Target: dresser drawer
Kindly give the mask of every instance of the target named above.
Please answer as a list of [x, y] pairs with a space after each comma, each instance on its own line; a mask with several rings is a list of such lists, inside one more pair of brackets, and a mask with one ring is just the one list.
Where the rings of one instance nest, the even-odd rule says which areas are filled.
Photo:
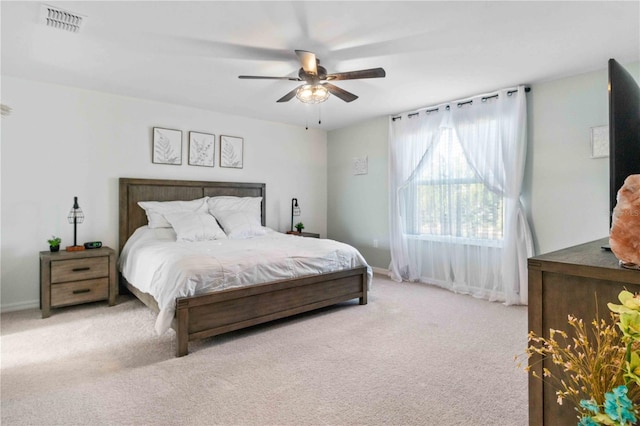
[[107, 256], [95, 257], [54, 261], [51, 262], [51, 283], [58, 283], [83, 280], [105, 277], [109, 276], [109, 261]]
[[56, 307], [106, 299], [108, 298], [108, 288], [109, 278], [101, 278], [98, 279], [78, 281], [56, 284], [51, 285], [51, 307]]

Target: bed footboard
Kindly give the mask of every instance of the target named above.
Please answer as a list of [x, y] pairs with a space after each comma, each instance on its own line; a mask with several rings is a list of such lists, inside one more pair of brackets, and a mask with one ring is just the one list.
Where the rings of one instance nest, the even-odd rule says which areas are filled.
[[332, 305], [340, 302], [358, 298], [361, 305], [367, 304], [367, 275], [366, 266], [348, 270], [263, 284], [244, 288], [226, 290], [199, 296], [180, 298], [176, 300], [176, 316], [174, 326], [177, 335], [176, 356], [180, 357], [188, 354], [188, 342], [197, 340]]

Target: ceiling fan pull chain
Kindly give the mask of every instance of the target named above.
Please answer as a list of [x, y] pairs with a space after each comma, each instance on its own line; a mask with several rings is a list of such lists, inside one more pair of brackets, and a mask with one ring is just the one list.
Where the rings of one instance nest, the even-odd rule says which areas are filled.
[[318, 124], [321, 125], [321, 105], [318, 105], [318, 113], [319, 117]]

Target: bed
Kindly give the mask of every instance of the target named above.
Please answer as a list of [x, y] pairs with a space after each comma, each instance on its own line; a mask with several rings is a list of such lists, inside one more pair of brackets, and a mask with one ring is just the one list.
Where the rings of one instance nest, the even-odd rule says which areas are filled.
[[[177, 297], [175, 301], [175, 313], [170, 325], [176, 332], [176, 357], [187, 355], [189, 342], [205, 338], [333, 305], [347, 300], [358, 299], [360, 305], [366, 305], [370, 273], [367, 266], [356, 266], [348, 269], [256, 284], [246, 287], [232, 288], [189, 297]], [[233, 196], [238, 197], [262, 197], [261, 210], [261, 224], [265, 227], [266, 185], [262, 183], [194, 181], [124, 178], [119, 178], [119, 248], [121, 253], [128, 239], [141, 227], [147, 225], [147, 215], [137, 203], [143, 201], [159, 201], [192, 200], [203, 197]], [[138, 289], [134, 283], [130, 283], [120, 274], [120, 284], [156, 313], [160, 311], [157, 300], [149, 294]]]

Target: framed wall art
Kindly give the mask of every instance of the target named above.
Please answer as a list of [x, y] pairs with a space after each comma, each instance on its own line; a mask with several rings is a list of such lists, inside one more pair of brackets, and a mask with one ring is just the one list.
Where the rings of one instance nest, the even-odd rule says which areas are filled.
[[591, 154], [591, 158], [600, 158], [609, 157], [609, 126], [603, 126], [592, 127], [590, 130]]
[[153, 129], [153, 145], [152, 162], [156, 164], [161, 164], [182, 165], [182, 131], [178, 130], [155, 127]]
[[220, 135], [220, 167], [235, 168], [243, 168], [243, 138], [232, 136]]
[[189, 157], [188, 164], [197, 166], [214, 167], [215, 157], [215, 135], [205, 133], [190, 131], [189, 134]]
[[363, 156], [365, 157], [354, 157], [353, 160], [353, 174], [356, 175], [364, 175], [368, 174], [368, 156]]

